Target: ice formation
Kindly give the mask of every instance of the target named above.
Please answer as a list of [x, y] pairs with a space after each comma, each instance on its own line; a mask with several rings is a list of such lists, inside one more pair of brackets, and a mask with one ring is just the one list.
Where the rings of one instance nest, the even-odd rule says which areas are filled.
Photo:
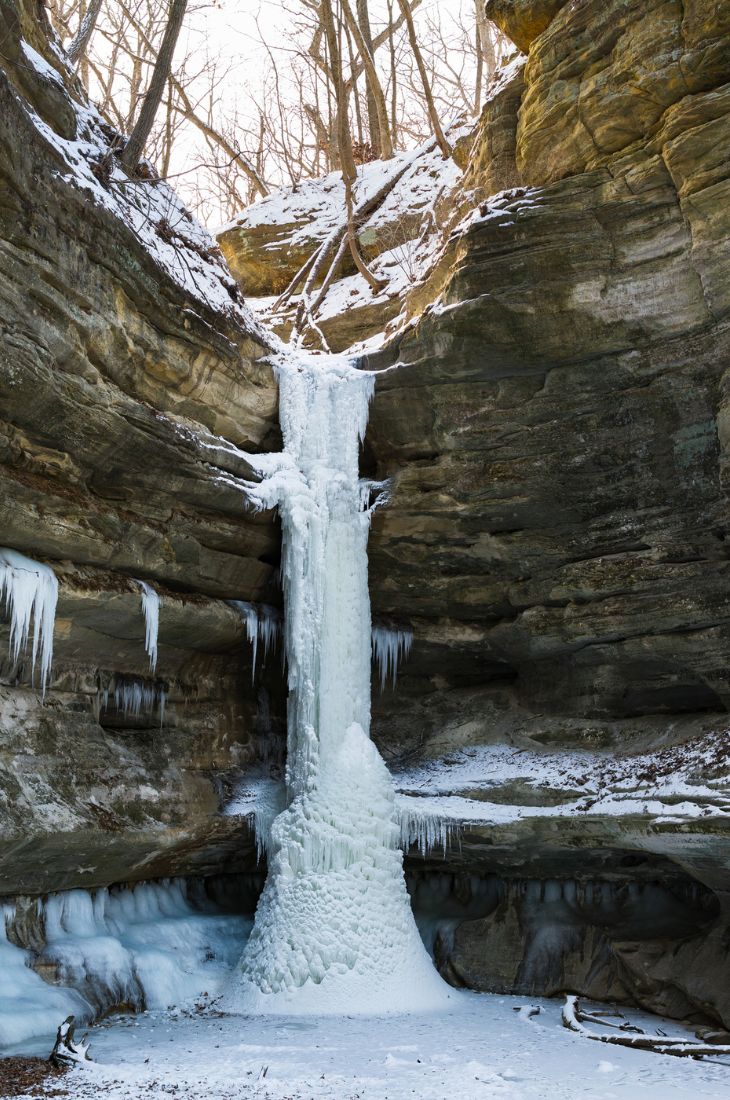
[[264, 604], [258, 605], [249, 602], [236, 600], [230, 602], [240, 613], [246, 626], [248, 640], [252, 646], [252, 683], [255, 678], [255, 674], [259, 641], [263, 642], [264, 654], [264, 660], [275, 644], [281, 630], [280, 615], [276, 608]]
[[157, 653], [160, 598], [157, 592], [147, 583], [141, 580], [135, 581], [140, 587], [142, 593], [141, 604], [145, 620], [145, 649], [149, 657], [151, 672], [155, 671], [157, 663]]
[[17, 661], [21, 652], [27, 645], [32, 625], [33, 629], [32, 652], [32, 668], [34, 673], [37, 659], [40, 652], [41, 690], [45, 694], [52, 664], [54, 624], [58, 592], [58, 582], [52, 569], [47, 565], [39, 563], [11, 549], [0, 547], [0, 599], [4, 596], [6, 608], [10, 616], [10, 650], [13, 660]]
[[54, 1032], [61, 1020], [72, 1012], [81, 1021], [88, 1021], [111, 1006], [122, 1004], [154, 1010], [188, 1002], [204, 993], [215, 995], [240, 951], [240, 943], [250, 928], [250, 918], [214, 911], [203, 911], [190, 903], [182, 879], [141, 885], [131, 889], [87, 891], [78, 889], [49, 896], [45, 903], [39, 902], [39, 917], [45, 930], [45, 945], [39, 955], [40, 964], [54, 967], [58, 984], [50, 985], [28, 966], [31, 953], [9, 942], [6, 931], [15, 917], [14, 908], [6, 905], [0, 925], [0, 966], [3, 976], [0, 1003], [0, 1045], [19, 1042], [32, 1035]]
[[148, 681], [135, 677], [116, 675], [113, 681], [113, 690], [110, 686], [97, 693], [97, 710], [102, 707], [106, 709], [112, 699], [116, 711], [126, 717], [137, 718], [144, 714], [151, 714], [158, 710], [161, 727], [164, 721], [167, 692], [163, 684]]
[[412, 630], [393, 629], [382, 626], [372, 626], [372, 652], [379, 671], [381, 692], [385, 687], [389, 677], [394, 687], [396, 682], [398, 666], [401, 659], [405, 659], [410, 652], [413, 641], [413, 634]]
[[278, 370], [284, 453], [255, 458], [264, 480], [248, 489], [257, 507], [279, 506], [283, 529], [283, 576], [288, 683], [287, 808], [272, 822], [268, 878], [256, 914], [254, 930], [223, 997], [223, 1006], [232, 1012], [384, 1013], [443, 1007], [450, 993], [433, 967], [417, 931], [405, 885], [391, 778], [370, 737], [371, 620], [367, 577], [367, 542], [370, 518], [358, 476], [359, 447], [366, 425], [374, 378], [336, 357], [280, 362]]
[[431, 806], [413, 804], [421, 800], [410, 799], [407, 805], [404, 799], [400, 797], [397, 807], [397, 818], [400, 828], [400, 844], [406, 852], [415, 845], [423, 857], [438, 846], [442, 849], [444, 856], [452, 839], [460, 837], [459, 822], [434, 810]]
[[14, 914], [12, 906], [4, 906], [0, 914], [0, 971], [2, 975], [0, 1005], [0, 1047], [21, 1042], [33, 1035], [45, 1033], [52, 1034], [64, 1018], [70, 1014], [76, 1015], [81, 1019], [88, 1015], [89, 1005], [75, 990], [54, 986], [45, 981], [29, 965], [30, 953], [8, 941], [6, 926]]

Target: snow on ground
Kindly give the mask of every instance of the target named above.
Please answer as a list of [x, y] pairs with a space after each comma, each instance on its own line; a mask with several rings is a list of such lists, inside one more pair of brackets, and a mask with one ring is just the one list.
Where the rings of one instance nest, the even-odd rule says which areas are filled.
[[[38, 1095], [62, 1095], [72, 1100], [156, 1100], [173, 1095], [180, 1100], [478, 1100], [719, 1100], [729, 1095], [730, 1065], [714, 1061], [697, 1061], [604, 1045], [567, 1031], [560, 1022], [561, 1002], [453, 991], [453, 1009], [386, 1018], [360, 1017], [319, 1018], [155, 1015], [110, 1018], [90, 1031], [93, 1065], [77, 1069]], [[685, 1034], [680, 1025], [644, 1016], [643, 1027], [661, 1027], [670, 1035]], [[52, 1037], [22, 1047], [22, 1053], [48, 1053]], [[528, 1004], [540, 1005], [540, 1015], [531, 1019], [515, 1010]]]
[[[216, 236], [240, 226], [246, 227], [303, 225], [290, 238], [292, 247], [315, 239], [324, 240], [342, 221], [345, 204], [345, 191], [341, 173], [338, 169], [323, 177], [302, 180], [294, 186], [278, 189], [247, 207], [231, 221], [214, 230]], [[356, 206], [377, 193], [388, 181], [406, 170], [380, 209], [367, 224], [374, 225], [391, 219], [406, 210], [427, 209], [443, 189], [453, 187], [462, 174], [452, 159], [445, 161], [439, 150], [430, 149], [431, 141], [414, 149], [397, 153], [388, 161], [376, 160], [359, 166], [353, 192]]]
[[[645, 813], [665, 822], [712, 815], [730, 816], [730, 760], [727, 731], [715, 731], [683, 744], [640, 754], [619, 756], [590, 752], [541, 752], [501, 745], [470, 748], [395, 774], [400, 806], [422, 807], [447, 818], [497, 824], [534, 816], [615, 815]], [[521, 801], [520, 792], [546, 795], [555, 805], [530, 805], [529, 797]], [[490, 795], [510, 784], [518, 785], [511, 802], [505, 803], [503, 795], [491, 802]]]
[[[452, 158], [445, 158], [431, 140], [410, 151], [397, 153], [390, 161], [375, 161], [359, 166], [354, 192], [356, 206], [379, 191], [390, 178], [398, 180], [377, 209], [361, 225], [357, 234], [366, 251], [376, 246], [379, 254], [368, 262], [372, 273], [384, 286], [376, 294], [359, 272], [334, 281], [317, 311], [317, 320], [329, 321], [351, 310], [388, 305], [391, 301], [402, 301], [412, 286], [426, 276], [442, 243], [440, 222], [446, 200], [459, 184], [463, 173]], [[214, 232], [219, 235], [237, 227], [280, 226], [283, 232], [292, 227], [286, 238], [293, 248], [324, 241], [342, 223], [345, 197], [344, 186], [339, 170], [319, 179], [301, 181], [295, 187], [280, 189], [243, 210], [234, 220]], [[248, 301], [256, 315], [273, 324], [291, 317], [301, 302], [298, 293], [292, 297], [286, 314], [272, 315], [275, 296]], [[393, 320], [387, 330], [354, 345], [357, 350], [379, 346], [399, 322]], [[457, 123], [449, 129], [448, 140], [455, 142], [467, 134], [469, 126]], [[274, 234], [268, 244], [262, 241], [258, 247], [277, 253], [282, 249], [282, 236]]]
[[[395, 770], [396, 812], [401, 828], [401, 844], [407, 851], [414, 843], [423, 852], [444, 847], [469, 825], [498, 825], [536, 817], [646, 814], [659, 823], [675, 823], [706, 817], [730, 817], [730, 753], [727, 731], [715, 731], [680, 745], [634, 755], [619, 756], [590, 752], [540, 752], [501, 744], [467, 748], [409, 769]], [[263, 845], [275, 806], [281, 797], [279, 783], [251, 776], [241, 783], [225, 810], [226, 815], [252, 816]]]

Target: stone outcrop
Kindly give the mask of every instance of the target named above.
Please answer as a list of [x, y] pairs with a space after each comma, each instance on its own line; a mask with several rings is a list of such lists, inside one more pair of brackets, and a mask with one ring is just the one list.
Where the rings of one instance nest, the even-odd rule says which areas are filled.
[[508, 38], [516, 44], [521, 51], [527, 53], [533, 41], [546, 30], [557, 13], [567, 2], [567, 0], [486, 0], [486, 11], [488, 18], [492, 20]]
[[[587, 750], [608, 766], [686, 744], [689, 751], [727, 728], [730, 676], [728, 557], [730, 123], [728, 13], [710, 0], [544, 2], [493, 0], [489, 11], [529, 56], [502, 75], [483, 111], [443, 249], [405, 304], [410, 323], [364, 364], [381, 371], [362, 459], [365, 474], [392, 478], [392, 504], [374, 515], [371, 543], [371, 599], [379, 620], [414, 627], [415, 643], [394, 692], [374, 695], [374, 737], [394, 769], [436, 759], [445, 774], [460, 751], [489, 744], [542, 754], [553, 771]], [[281, 730], [282, 676], [271, 666], [251, 685], [242, 623], [226, 599], [277, 601], [278, 534], [270, 517], [245, 514], [238, 480], [251, 475], [240, 455], [215, 448], [217, 435], [249, 450], [277, 448], [276, 398], [263, 335], [235, 297], [220, 259], [206, 248], [203, 274], [232, 304], [214, 306], [174, 273], [125, 221], [60, 173], [57, 140], [71, 141], [76, 87], [36, 29], [33, 44], [60, 73], [50, 84], [10, 62], [0, 77], [0, 319], [3, 335], [0, 511], [4, 544], [55, 565], [61, 584], [53, 682], [44, 702], [25, 669], [2, 668], [2, 893], [27, 893], [173, 874], [208, 874], [254, 866], [247, 825], [218, 815], [221, 793]], [[635, 812], [612, 813], [586, 802], [580, 813], [561, 812], [581, 791], [572, 783], [493, 782], [445, 792], [480, 809], [440, 858], [409, 853], [415, 901], [432, 924], [436, 962], [454, 983], [534, 994], [565, 989], [730, 1022], [725, 982], [728, 922], [728, 757], [721, 735], [703, 802], [657, 801], [651, 764], [635, 777]], [[168, 715], [123, 720], [99, 700], [114, 674], [148, 678], [135, 576], [153, 583], [163, 596], [158, 673], [169, 691]], [[353, 340], [346, 294], [329, 319], [343, 346]], [[384, 316], [375, 302], [367, 331]]]
[[[394, 765], [434, 756], [448, 770], [451, 750], [488, 743], [538, 749], [557, 767], [565, 751], [597, 749], [607, 760], [696, 739], [727, 728], [730, 646], [727, 552], [727, 372], [730, 365], [729, 270], [730, 195], [727, 14], [715, 4], [586, 3], [565, 4], [530, 42], [522, 77], [513, 73], [485, 109], [465, 177], [480, 203], [458, 224], [428, 281], [410, 294], [412, 326], [368, 364], [391, 367], [378, 382], [366, 447], [375, 476], [393, 476], [392, 507], [376, 513], [371, 540], [371, 584], [376, 615], [413, 626], [416, 640], [396, 693], [375, 698], [374, 736]], [[670, 955], [665, 940], [637, 947], [623, 930], [616, 941], [603, 929], [567, 933], [544, 981], [526, 981], [527, 918], [516, 900], [507, 907], [513, 915], [467, 923], [441, 949], [441, 965], [459, 981], [519, 991], [566, 988], [631, 998], [668, 1012], [704, 1012], [729, 1022], [722, 982], [727, 931], [728, 758], [720, 747], [720, 770], [703, 811], [652, 805], [650, 776], [636, 781], [646, 800], [630, 815], [537, 816], [529, 807], [551, 805], [556, 793], [512, 786], [481, 793], [491, 825], [470, 827], [446, 855], [447, 866], [507, 879], [602, 881], [627, 889], [645, 873], [661, 885], [678, 873], [712, 894], [709, 920], [681, 933]], [[500, 825], [498, 809], [506, 803], [521, 807], [519, 818]], [[539, 4], [502, 4], [521, 15]]]
[[[224, 599], [278, 599], [270, 582], [278, 561], [278, 534], [270, 519], [246, 514], [236, 478], [250, 474], [245, 462], [210, 446], [218, 435], [253, 450], [278, 446], [276, 390], [258, 329], [228, 295], [229, 311], [212, 305], [191, 280], [175, 278], [133, 228], [69, 174], [62, 157], [76, 126], [81, 92], [44, 35], [35, 10], [2, 1], [3, 54], [12, 60], [0, 73], [0, 543], [53, 566], [60, 583], [52, 684], [44, 701], [25, 664], [15, 669], [8, 660], [8, 627], [0, 625], [0, 893], [35, 892], [177, 873], [208, 872], [252, 858], [248, 833], [217, 817], [222, 778], [255, 756], [258, 684], [250, 689], [250, 652], [241, 618]], [[132, 719], [99, 712], [99, 696], [117, 675], [153, 683], [145, 650], [138, 577], [149, 581], [163, 597], [157, 682], [165, 686], [170, 699], [162, 730], [158, 714]], [[214, 257], [207, 261], [182, 245], [176, 257], [183, 272], [198, 264], [211, 285], [231, 278]], [[19, 35], [25, 23], [26, 38], [46, 65], [30, 64]], [[281, 699], [280, 677], [275, 675], [273, 695]]]
[[[305, 345], [320, 348], [324, 337], [329, 351], [340, 352], [374, 336], [380, 336], [399, 314], [408, 288], [420, 279], [441, 241], [442, 226], [452, 217], [455, 192], [473, 135], [465, 126], [456, 126], [449, 134], [460, 150], [446, 160], [432, 140], [415, 150], [397, 154], [391, 161], [363, 164], [355, 188], [356, 231], [360, 251], [381, 287], [375, 298], [367, 281], [358, 273], [347, 248], [337, 263], [316, 312], [316, 327], [303, 332]], [[218, 243], [247, 298], [262, 298], [256, 307], [281, 338], [289, 339], [305, 281], [302, 277], [288, 301], [274, 310], [268, 296], [281, 295], [316, 251], [330, 241], [330, 248], [308, 293], [316, 298], [337, 252], [337, 233], [344, 228], [344, 186], [340, 172], [333, 172], [320, 179], [306, 180], [275, 192], [247, 208], [227, 226], [217, 231]]]

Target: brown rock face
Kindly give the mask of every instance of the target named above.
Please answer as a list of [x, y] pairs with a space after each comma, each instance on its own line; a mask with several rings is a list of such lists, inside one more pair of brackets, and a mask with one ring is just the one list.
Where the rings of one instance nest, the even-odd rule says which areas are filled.
[[[62, 170], [58, 141], [69, 136], [68, 115], [79, 92], [62, 68], [54, 80], [29, 63], [18, 35], [26, 12], [4, 2], [4, 55], [25, 57], [20, 81], [12, 63], [0, 71], [0, 543], [52, 565], [60, 582], [52, 684], [44, 700], [31, 686], [30, 668], [8, 661], [8, 624], [0, 626], [0, 893], [30, 892], [242, 865], [251, 851], [248, 837], [217, 817], [222, 776], [253, 758], [259, 683], [252, 689], [243, 623], [223, 598], [278, 598], [268, 584], [278, 558], [278, 535], [270, 520], [247, 516], [235, 478], [249, 473], [246, 464], [211, 446], [219, 435], [252, 450], [277, 445], [277, 394], [261, 339], [232, 301], [227, 312], [206, 302], [191, 285], [173, 278], [131, 227]], [[165, 688], [170, 701], [162, 728], [158, 711], [130, 717], [99, 705], [104, 691], [121, 681]], [[152, 677], [144, 648], [144, 624], [135, 577], [144, 577], [162, 596], [159, 664]], [[202, 262], [214, 286], [230, 276], [212, 260]], [[181, 247], [176, 259], [181, 269], [200, 258]], [[44, 132], [34, 124], [29, 103], [52, 129]]]
[[616, 154], [644, 141], [660, 127], [668, 109], [688, 97], [711, 91], [726, 83], [730, 69], [730, 13], [726, 5], [704, 2], [683, 5], [679, 0], [588, 0], [563, 7], [543, 35], [533, 43], [525, 71], [526, 90], [520, 110], [517, 140], [517, 164], [526, 183], [542, 184], [607, 163]]
[[514, 42], [523, 53], [527, 53], [533, 41], [546, 30], [559, 10], [566, 4], [567, 0], [486, 0], [486, 15]]
[[[730, 186], [726, 16], [715, 5], [566, 4], [531, 45], [517, 117], [514, 165], [505, 142], [498, 170], [491, 152], [495, 125], [507, 135], [509, 96], [485, 112], [466, 179], [487, 201], [455, 232], [428, 285], [413, 293], [415, 315], [428, 297], [435, 301], [391, 350], [370, 363], [393, 367], [379, 379], [366, 445], [378, 476], [393, 476], [392, 505], [375, 515], [371, 545], [371, 584], [375, 614], [414, 625], [415, 643], [396, 692], [375, 699], [374, 734], [389, 759], [406, 763], [430, 754], [448, 763], [452, 750], [487, 742], [545, 749], [554, 764], [568, 748], [624, 754], [692, 739], [727, 724], [730, 646], [727, 540], [727, 373], [730, 366], [729, 260]], [[469, 872], [565, 881], [578, 861], [578, 880], [638, 881], [637, 859], [649, 858], [650, 874], [665, 883], [677, 869], [714, 893], [712, 931], [702, 936], [698, 922], [685, 953], [655, 942], [633, 949], [583, 926], [535, 984], [523, 980], [524, 913], [500, 933], [498, 956], [510, 960], [507, 978], [491, 969], [493, 925], [457, 932], [441, 963], [455, 980], [501, 989], [593, 989], [579, 959], [611, 958], [600, 984], [603, 996], [622, 995], [675, 1013], [694, 1008], [728, 1020], [727, 995], [711, 975], [721, 972], [727, 922], [728, 758], [713, 797], [696, 816], [677, 807], [657, 815], [646, 800], [635, 816], [608, 818], [590, 812], [570, 825], [527, 812], [510, 826], [467, 829], [460, 850]], [[487, 802], [536, 805], [515, 789], [483, 796]], [[493, 195], [512, 169], [525, 186]], [[673, 1004], [665, 988], [670, 968], [677, 995]]]
[[[730, 437], [730, 104], [727, 85], [728, 15], [725, 3], [588, 0], [562, 5], [531, 38], [523, 77], [514, 68], [485, 109], [465, 177], [477, 200], [410, 301], [414, 323], [365, 365], [381, 369], [364, 452], [364, 473], [393, 479], [391, 506], [374, 513], [370, 584], [376, 617], [414, 626], [414, 648], [397, 687], [374, 698], [374, 735], [387, 760], [398, 766], [439, 757], [446, 773], [458, 751], [485, 744], [542, 753], [555, 773], [590, 749], [608, 764], [684, 744], [694, 746], [726, 727], [730, 690], [730, 621], [727, 484]], [[43, 701], [25, 669], [0, 668], [1, 893], [40, 891], [170, 874], [207, 873], [251, 865], [248, 831], [217, 815], [221, 792], [281, 730], [281, 679], [273, 669], [241, 677], [243, 626], [226, 599], [277, 600], [278, 533], [269, 518], [245, 514], [238, 479], [251, 476], [243, 459], [217, 447], [216, 435], [249, 449], [277, 448], [276, 397], [262, 337], [239, 308], [216, 307], [172, 276], [119, 218], [62, 177], [57, 147], [31, 123], [30, 102], [61, 138], [73, 89], [64, 75], [52, 102], [9, 65], [0, 78], [0, 320], [2, 328], [1, 542], [54, 565], [60, 582], [54, 681]], [[416, 903], [438, 927], [435, 957], [449, 979], [483, 988], [542, 993], [564, 989], [631, 1000], [672, 1014], [699, 1013], [730, 1023], [727, 987], [729, 764], [725, 738], [715, 735], [716, 754], [684, 791], [657, 804], [652, 763], [621, 783], [632, 812], [563, 812], [578, 782], [528, 783], [524, 778], [447, 793], [485, 810], [437, 864], [411, 855]], [[137, 576], [152, 582], [163, 596], [158, 673], [170, 699], [162, 730], [158, 708], [130, 719], [103, 698], [121, 676], [151, 680], [144, 651]], [[539, 4], [503, 4], [501, 10], [533, 14]], [[226, 271], [209, 255], [218, 290]]]

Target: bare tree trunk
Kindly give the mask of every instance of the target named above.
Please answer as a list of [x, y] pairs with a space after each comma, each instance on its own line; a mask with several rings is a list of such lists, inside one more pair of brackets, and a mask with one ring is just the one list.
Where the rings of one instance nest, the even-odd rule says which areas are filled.
[[397, 112], [397, 71], [395, 45], [394, 37], [396, 28], [393, 18], [393, 13], [392, 0], [388, 0], [388, 21], [390, 64], [391, 96], [391, 132], [394, 145], [397, 145], [398, 137]]
[[168, 20], [159, 53], [156, 60], [149, 86], [146, 93], [135, 125], [121, 155], [121, 163], [130, 172], [136, 168], [152, 129], [157, 111], [161, 102], [165, 86], [171, 71], [173, 56], [187, 7], [187, 0], [171, 0]]
[[[364, 144], [364, 131], [357, 78], [355, 77], [352, 84], [352, 90], [357, 136], [357, 140], [361, 148]], [[344, 31], [348, 49], [348, 55], [350, 70], [354, 75], [355, 69], [355, 52], [353, 46], [352, 35], [349, 27], [346, 22], [344, 26]]]
[[373, 131], [370, 120], [371, 143], [377, 156], [388, 160], [393, 154], [392, 142], [389, 128], [384, 94], [376, 70], [371, 50], [354, 16], [348, 0], [341, 0], [343, 13], [347, 24], [352, 33], [360, 53], [366, 76], [369, 118], [371, 101], [375, 106], [377, 146], [372, 141]]
[[451, 149], [443, 132], [435, 105], [425, 64], [418, 43], [411, 10], [407, 0], [397, 0], [406, 24], [411, 49], [418, 68], [421, 79], [429, 117], [434, 135], [444, 157], [450, 157]]
[[375, 293], [382, 288], [382, 284], [370, 271], [361, 256], [357, 241], [353, 212], [353, 197], [352, 190], [357, 174], [353, 153], [349, 124], [347, 99], [348, 95], [343, 78], [339, 43], [330, 0], [321, 0], [321, 11], [324, 28], [328, 43], [332, 75], [336, 98], [338, 127], [337, 132], [339, 153], [345, 190], [346, 218], [346, 229], [348, 245], [357, 270], [361, 273]]
[[475, 0], [476, 16], [476, 36], [477, 72], [475, 86], [475, 114], [480, 111], [485, 74], [487, 81], [491, 78], [496, 68], [496, 58], [490, 23], [486, 16], [484, 0]]
[[76, 35], [66, 51], [72, 64], [76, 65], [84, 55], [101, 10], [103, 0], [91, 0], [87, 10], [81, 21]]
[[[377, 158], [382, 156], [379, 114], [375, 97], [376, 93], [368, 76], [366, 68], [366, 97], [370, 143]], [[374, 54], [372, 36], [369, 18], [368, 0], [356, 0], [356, 7], [357, 19], [361, 36], [364, 44], [361, 54], [365, 62], [365, 51], [372, 60]]]

